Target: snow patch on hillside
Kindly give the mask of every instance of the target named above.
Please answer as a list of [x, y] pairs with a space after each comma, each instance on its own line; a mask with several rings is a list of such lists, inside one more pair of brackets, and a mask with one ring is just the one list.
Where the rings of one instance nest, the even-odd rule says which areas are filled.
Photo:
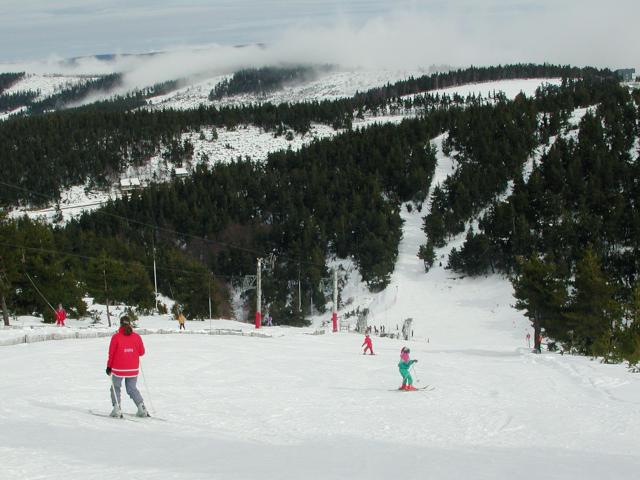
[[322, 74], [315, 80], [288, 85], [282, 89], [262, 95], [246, 94], [227, 97], [212, 101], [208, 98], [211, 91], [220, 81], [230, 78], [230, 75], [220, 76], [180, 89], [163, 96], [153, 97], [150, 101], [154, 108], [193, 109], [197, 108], [201, 105], [230, 106], [236, 106], [259, 103], [269, 103], [276, 104], [332, 100], [351, 97], [356, 93], [365, 91], [414, 76], [421, 76], [426, 73], [421, 70], [408, 71], [370, 70], [356, 70], [352, 71], [336, 71]]
[[561, 79], [555, 78], [540, 79], [538, 78], [528, 79], [500, 80], [468, 84], [429, 91], [424, 93], [407, 95], [401, 98], [414, 98], [420, 95], [447, 95], [451, 97], [457, 95], [465, 98], [470, 95], [481, 96], [486, 99], [494, 96], [501, 91], [507, 99], [514, 99], [518, 94], [522, 93], [529, 97], [535, 96], [536, 89], [544, 85], [561, 85]]
[[2, 121], [6, 120], [12, 116], [20, 114], [22, 112], [27, 110], [27, 107], [22, 106], [11, 111], [3, 112], [5, 113], [0, 113], [0, 121]]
[[289, 149], [296, 151], [315, 140], [333, 136], [337, 133], [333, 128], [322, 124], [312, 124], [310, 131], [306, 135], [295, 134], [291, 131], [292, 140], [287, 140], [284, 135], [276, 136], [271, 132], [267, 132], [261, 128], [250, 125], [240, 127], [230, 130], [226, 128], [217, 129], [218, 140], [208, 140], [211, 136], [211, 131], [203, 130], [205, 139], [201, 138], [199, 133], [190, 133], [183, 135], [182, 140], [188, 139], [194, 146], [194, 158], [197, 159], [207, 155], [209, 164], [226, 163], [241, 158], [249, 157], [255, 161], [264, 161], [270, 153]]
[[27, 91], [39, 91], [40, 95], [36, 99], [36, 101], [42, 100], [55, 94], [65, 89], [88, 82], [97, 78], [89, 76], [74, 76], [50, 74], [27, 74], [23, 79], [17, 82], [4, 92], [4, 94], [10, 94]]

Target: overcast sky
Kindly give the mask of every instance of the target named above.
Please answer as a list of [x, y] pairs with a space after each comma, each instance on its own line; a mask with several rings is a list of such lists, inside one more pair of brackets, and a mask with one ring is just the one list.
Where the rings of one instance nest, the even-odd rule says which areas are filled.
[[[618, 67], [640, 67], [639, 28], [640, 0], [628, 0], [309, 0], [0, 0], [0, 63], [112, 53], [136, 53], [165, 50], [184, 51], [186, 47], [205, 45], [226, 58], [236, 55], [228, 49], [222, 54], [226, 45], [266, 43], [268, 54], [249, 49], [243, 55], [245, 61], [316, 61], [358, 66], [405, 68], [443, 64], [461, 66], [525, 61]], [[199, 53], [193, 61], [203, 62], [203, 54]]]

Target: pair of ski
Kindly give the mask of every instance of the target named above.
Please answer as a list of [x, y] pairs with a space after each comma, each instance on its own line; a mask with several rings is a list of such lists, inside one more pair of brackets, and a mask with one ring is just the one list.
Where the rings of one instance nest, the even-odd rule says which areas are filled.
[[166, 422], [167, 420], [162, 418], [149, 416], [145, 417], [140, 417], [134, 414], [127, 413], [123, 413], [121, 417], [112, 417], [111, 415], [93, 410], [89, 410], [89, 413], [93, 415], [105, 418], [110, 418], [114, 419], [127, 420], [137, 422], [141, 421], [150, 420], [161, 421]]
[[417, 386], [415, 390], [405, 390], [400, 388], [391, 390], [390, 391], [404, 392], [415, 391], [432, 391], [436, 388], [435, 387], [431, 385], [427, 385], [419, 387], [418, 388]]

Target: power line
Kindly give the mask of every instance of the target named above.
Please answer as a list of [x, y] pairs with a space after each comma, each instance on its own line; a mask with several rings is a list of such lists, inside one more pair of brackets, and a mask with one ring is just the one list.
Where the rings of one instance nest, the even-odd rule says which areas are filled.
[[[19, 250], [26, 250], [37, 251], [62, 256], [74, 257], [86, 260], [108, 261], [112, 263], [117, 263], [123, 265], [132, 265], [135, 263], [122, 260], [114, 259], [110, 257], [105, 258], [79, 254], [52, 249], [48, 249], [39, 247], [31, 247], [0, 242], [0, 246], [18, 249]], [[203, 272], [166, 267], [156, 267], [161, 270], [171, 271], [181, 273], [199, 275], [203, 275]], [[214, 277], [232, 279], [236, 276], [214, 274], [211, 272], [206, 272]], [[153, 268], [140, 262], [139, 264], [148, 269]]]
[[[215, 244], [240, 251], [253, 254], [261, 258], [269, 256], [266, 253], [228, 243], [210, 239], [196, 235], [177, 231], [166, 227], [162, 227], [108, 212], [102, 209], [98, 209], [91, 212], [98, 214], [118, 219], [130, 223], [142, 226], [166, 233], [171, 233], [180, 236], [199, 240], [209, 244]], [[38, 196], [51, 202], [57, 201], [50, 196], [22, 187], [0, 180], [0, 184]], [[299, 258], [296, 258], [289, 255], [279, 255], [279, 257], [303, 264], [320, 268], [324, 268], [325, 266]]]
[[[175, 230], [144, 222], [101, 210], [100, 208], [91, 212], [98, 214], [122, 220], [126, 222], [143, 226], [159, 231], [162, 231], [166, 233], [172, 233], [181, 236], [201, 240], [210, 243], [216, 244], [230, 248], [243, 251], [261, 256], [266, 255], [262, 252], [215, 240], [209, 239], [192, 234], [181, 232]], [[8, 187], [35, 195], [51, 202], [56, 202], [56, 200], [50, 196], [42, 193], [0, 180], [0, 184], [4, 185]]]

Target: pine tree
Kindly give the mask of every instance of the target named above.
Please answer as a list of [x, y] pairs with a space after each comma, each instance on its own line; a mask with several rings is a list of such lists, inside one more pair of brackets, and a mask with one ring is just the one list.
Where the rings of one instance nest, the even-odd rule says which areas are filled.
[[556, 274], [555, 266], [550, 263], [546, 263], [533, 254], [529, 259], [519, 261], [519, 273], [513, 280], [514, 296], [517, 300], [515, 308], [519, 310], [524, 310], [526, 315], [530, 320], [534, 329], [534, 350], [540, 352], [541, 348], [540, 344], [542, 329], [546, 330], [547, 335], [555, 338], [563, 332], [563, 318], [561, 313], [565, 303], [567, 295], [564, 283]]
[[419, 251], [417, 256], [423, 261], [425, 272], [428, 272], [435, 262], [436, 256], [433, 244], [432, 242], [428, 242], [420, 246]]
[[627, 359], [630, 366], [636, 367], [640, 360], [640, 282], [634, 286], [630, 300], [627, 306], [627, 324], [625, 329], [621, 332], [617, 343], [618, 357]]
[[572, 286], [574, 290], [569, 302], [568, 309], [565, 315], [573, 332], [575, 346], [583, 353], [598, 356], [602, 356], [608, 359], [613, 350], [613, 344], [615, 336], [621, 324], [621, 308], [614, 298], [615, 289], [602, 270], [600, 263], [593, 249], [589, 247], [584, 253], [583, 257], [576, 265], [575, 279]]

